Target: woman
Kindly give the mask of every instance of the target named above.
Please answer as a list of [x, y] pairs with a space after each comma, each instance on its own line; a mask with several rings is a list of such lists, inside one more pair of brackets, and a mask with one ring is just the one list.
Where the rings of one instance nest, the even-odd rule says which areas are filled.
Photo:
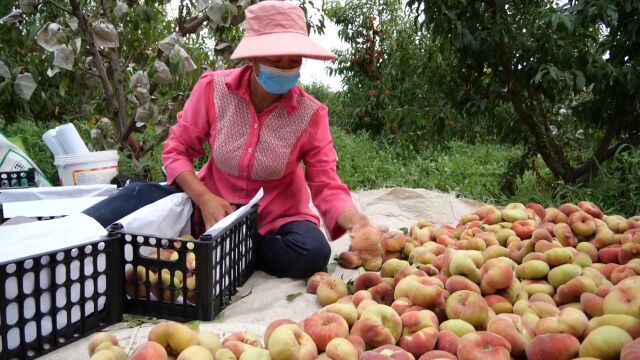
[[[336, 239], [346, 232], [372, 227], [365, 216], [357, 211], [346, 185], [341, 182], [336, 171], [336, 156], [329, 128], [327, 107], [296, 86], [303, 58], [332, 61], [336, 57], [309, 39], [303, 11], [294, 4], [278, 1], [263, 1], [246, 9], [246, 32], [231, 58], [247, 60], [248, 65], [235, 69], [204, 73], [198, 81], [164, 144], [162, 158], [169, 184], [174, 184], [189, 195], [200, 210], [207, 229], [235, 209], [231, 203], [247, 203], [261, 187], [265, 190], [259, 209], [259, 231], [262, 235], [258, 249], [259, 268], [274, 276], [301, 278], [326, 269], [331, 250], [325, 236], [319, 229], [320, 219], [310, 206], [312, 200], [322, 217], [332, 239]], [[203, 145], [207, 140], [212, 156], [196, 176], [192, 160], [204, 155]], [[143, 192], [152, 200], [180, 190], [169, 187], [157, 188], [135, 192]]]

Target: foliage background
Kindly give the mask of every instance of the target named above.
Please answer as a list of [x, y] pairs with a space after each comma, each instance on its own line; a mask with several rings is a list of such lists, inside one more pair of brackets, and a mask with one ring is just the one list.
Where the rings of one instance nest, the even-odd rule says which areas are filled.
[[[553, 173], [532, 146], [531, 136], [520, 123], [511, 105], [504, 101], [501, 85], [489, 68], [462, 71], [463, 59], [447, 37], [433, 36], [428, 27], [416, 26], [414, 15], [400, 0], [378, 1], [355, 0], [346, 2], [328, 1], [324, 13], [339, 26], [341, 38], [351, 46], [349, 50], [340, 52], [332, 71], [344, 79], [344, 90], [332, 91], [320, 84], [305, 84], [304, 89], [329, 106], [335, 144], [339, 155], [338, 171], [344, 182], [352, 189], [368, 189], [398, 186], [417, 187], [455, 192], [463, 196], [500, 205], [510, 202], [539, 202], [547, 207], [588, 199], [598, 204], [607, 212], [630, 216], [640, 214], [640, 151], [637, 146], [626, 146], [611, 160], [598, 164], [598, 175], [589, 181], [576, 183], [564, 181]], [[107, 113], [101, 89], [87, 86], [79, 72], [61, 72], [52, 78], [45, 75], [52, 58], [35, 44], [34, 38], [43, 23], [60, 15], [44, 7], [43, 16], [24, 26], [11, 28], [0, 23], [0, 59], [16, 72], [28, 70], [38, 78], [38, 88], [29, 103], [15, 96], [9, 82], [0, 83], [0, 129], [7, 136], [20, 136], [30, 154], [51, 180], [58, 179], [52, 156], [40, 138], [46, 130], [62, 123], [73, 122], [89, 144], [90, 132]], [[216, 52], [211, 47], [213, 32], [205, 31], [188, 38], [184, 46], [198, 67], [157, 93], [156, 102], [162, 104], [177, 98], [175, 106], [164, 113], [170, 126], [200, 73], [207, 68], [235, 66], [228, 59], [228, 52]], [[585, 160], [604, 131], [580, 117], [555, 105], [551, 122], [557, 127], [556, 137], [573, 161]], [[137, 34], [126, 37], [126, 46], [133, 50], [142, 42], [151, 43], [172, 33], [176, 27], [163, 8], [150, 1], [128, 1], [132, 9], [125, 24], [139, 27]], [[121, 172], [155, 181], [164, 181], [160, 165], [160, 145], [165, 135], [154, 127], [143, 127], [133, 135], [140, 142], [155, 144], [144, 157], [136, 157], [128, 147], [119, 145]], [[240, 30], [232, 26], [217, 33], [231, 43], [239, 39]], [[140, 54], [139, 67], [152, 73], [153, 53]], [[571, 104], [584, 104], [586, 94], [561, 98]], [[562, 91], [547, 68], [547, 86]], [[1, 2], [0, 15], [10, 12], [15, 3]], [[620, 2], [605, 1], [616, 8]], [[442, 2], [443, 6], [455, 7], [450, 3]], [[129, 77], [135, 69], [126, 70]], [[315, 24], [322, 29], [321, 20]]]

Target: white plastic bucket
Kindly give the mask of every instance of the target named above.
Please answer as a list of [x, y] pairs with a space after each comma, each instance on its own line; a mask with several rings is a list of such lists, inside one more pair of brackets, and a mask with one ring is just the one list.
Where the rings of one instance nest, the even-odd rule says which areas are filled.
[[117, 151], [113, 150], [107, 151], [92, 152], [84, 154], [64, 155], [56, 155], [54, 158], [54, 164], [57, 168], [60, 180], [62, 186], [88, 185], [95, 184], [108, 184], [119, 172], [118, 162], [119, 158]]

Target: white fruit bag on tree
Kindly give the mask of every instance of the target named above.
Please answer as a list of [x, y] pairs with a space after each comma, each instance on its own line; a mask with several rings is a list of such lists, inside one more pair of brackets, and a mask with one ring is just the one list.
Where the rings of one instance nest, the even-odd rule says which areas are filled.
[[26, 153], [19, 147], [11, 142], [0, 132], [0, 171], [25, 171], [31, 168], [35, 168], [35, 176], [38, 186], [52, 186], [46, 178], [40, 169]]

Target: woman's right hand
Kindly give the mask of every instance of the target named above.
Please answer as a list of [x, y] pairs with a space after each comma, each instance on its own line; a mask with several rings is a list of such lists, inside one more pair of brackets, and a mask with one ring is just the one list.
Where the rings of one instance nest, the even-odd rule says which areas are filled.
[[196, 202], [201, 211], [205, 225], [207, 230], [221, 219], [235, 211], [235, 207], [221, 197], [217, 196], [210, 192], [203, 194]]
[[382, 245], [382, 241], [385, 233], [389, 228], [375, 224], [368, 219], [363, 219], [354, 224], [350, 230], [351, 244], [352, 250], [359, 254], [360, 256], [377, 257], [382, 256], [384, 252]]
[[205, 225], [207, 230], [216, 223], [226, 216], [235, 211], [235, 207], [222, 198], [212, 193], [197, 177], [194, 172], [186, 171], [180, 174], [175, 178], [175, 182], [183, 189], [196, 204], [200, 208]]

